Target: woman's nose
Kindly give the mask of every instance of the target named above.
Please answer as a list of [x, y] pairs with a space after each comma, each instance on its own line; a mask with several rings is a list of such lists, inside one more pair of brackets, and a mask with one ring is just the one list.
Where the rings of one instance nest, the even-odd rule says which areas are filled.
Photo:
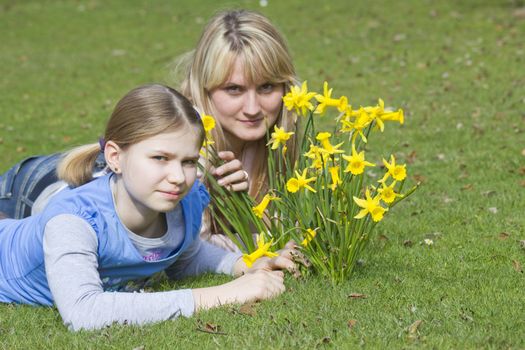
[[243, 109], [243, 113], [248, 116], [254, 116], [258, 115], [261, 111], [261, 106], [259, 100], [259, 98], [255, 89], [251, 90], [252, 89], [248, 90], [245, 96], [244, 104]]

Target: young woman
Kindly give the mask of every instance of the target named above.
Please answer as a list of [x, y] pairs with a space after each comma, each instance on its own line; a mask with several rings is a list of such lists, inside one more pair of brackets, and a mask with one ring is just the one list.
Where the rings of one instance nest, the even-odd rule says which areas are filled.
[[[213, 115], [218, 122], [212, 134], [217, 149], [227, 163], [213, 170], [215, 175], [221, 178], [221, 184], [230, 186], [234, 190], [244, 190], [243, 186], [237, 182], [249, 177], [249, 194], [256, 198], [262, 198], [267, 189], [267, 133], [275, 124], [289, 131], [294, 131], [296, 116], [285, 108], [281, 99], [297, 81], [293, 64], [284, 38], [266, 17], [254, 12], [241, 10], [222, 12], [211, 19], [204, 30], [195, 50], [186, 57], [187, 65], [185, 77], [182, 83], [182, 91], [199, 110], [206, 114]], [[234, 250], [233, 243], [223, 235], [216, 235], [210, 215], [205, 215], [202, 236], [216, 244]], [[289, 152], [294, 153], [294, 140], [289, 140]]]
[[[283, 273], [272, 269], [291, 268], [291, 249], [284, 249], [278, 258], [259, 260], [248, 270], [238, 253], [228, 252], [201, 240], [199, 235], [202, 213], [210, 199], [203, 185], [196, 179], [200, 148], [204, 137], [204, 130], [198, 114], [187, 99], [171, 88], [160, 85], [145, 85], [132, 90], [118, 102], [108, 122], [101, 148], [98, 143], [79, 147], [67, 154], [61, 168], [62, 178], [78, 187], [61, 190], [40, 213], [20, 220], [0, 219], [0, 301], [39, 305], [56, 305], [66, 325], [72, 330], [100, 328], [113, 323], [143, 324], [189, 315], [198, 310], [230, 303], [269, 298], [284, 292]], [[207, 288], [150, 293], [129, 293], [120, 291], [131, 281], [139, 281], [163, 270], [171, 277], [177, 278], [209, 271], [231, 274], [240, 277], [226, 284]], [[91, 176], [93, 163], [101, 151], [109, 168], [106, 174], [84, 184]]]
[[[265, 194], [267, 185], [267, 131], [277, 125], [288, 131], [295, 131], [295, 115], [284, 108], [282, 98], [297, 81], [293, 64], [284, 38], [265, 16], [249, 11], [241, 10], [222, 12], [213, 17], [206, 26], [194, 51], [185, 56], [181, 62], [185, 69], [185, 75], [181, 85], [181, 91], [201, 113], [214, 116], [218, 123], [212, 132], [215, 144], [226, 164], [210, 170], [220, 179], [221, 184], [235, 191], [248, 190], [253, 197], [260, 198]], [[4, 212], [8, 217], [21, 218], [41, 210], [53, 195], [66, 187], [65, 183], [57, 181], [55, 169], [60, 158], [58, 154], [46, 158], [38, 157], [29, 159], [16, 166], [0, 179], [0, 212]], [[223, 235], [217, 235], [210, 214], [206, 213], [203, 220], [202, 237], [217, 245], [235, 250], [233, 243]], [[104, 165], [100, 158], [92, 171], [99, 174]], [[294, 139], [288, 142], [288, 152], [294, 154]]]

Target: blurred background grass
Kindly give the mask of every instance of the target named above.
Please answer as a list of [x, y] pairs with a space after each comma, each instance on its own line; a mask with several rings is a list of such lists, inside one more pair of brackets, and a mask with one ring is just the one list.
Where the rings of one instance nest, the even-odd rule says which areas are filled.
[[[0, 305], [0, 348], [163, 348], [167, 347], [202, 348], [279, 348], [327, 346], [342, 348], [361, 346], [376, 348], [521, 348], [525, 347], [523, 305], [525, 251], [521, 242], [525, 239], [525, 72], [525, 13], [523, 1], [331, 1], [268, 1], [265, 7], [258, 1], [0, 1], [0, 172], [26, 156], [49, 153], [96, 141], [115, 102], [132, 87], [146, 82], [162, 82], [177, 85], [169, 75], [173, 59], [193, 48], [207, 20], [219, 9], [252, 8], [268, 16], [287, 37], [300, 78], [307, 79], [310, 89], [321, 91], [324, 79], [334, 87], [334, 95], [347, 95], [354, 106], [374, 104], [379, 96], [390, 106], [406, 110], [406, 125], [388, 125], [384, 134], [374, 135], [368, 147], [374, 162], [391, 152], [408, 164], [410, 182], [422, 181], [422, 186], [411, 198], [400, 205], [378, 226], [362, 265], [348, 282], [334, 289], [320, 277], [287, 281], [288, 293], [276, 299], [253, 306], [247, 313], [235, 306], [203, 313], [194, 317], [145, 327], [115, 327], [92, 333], [71, 334], [66, 331], [55, 309]], [[228, 277], [206, 276], [172, 285], [177, 288], [209, 285], [227, 281]], [[420, 243], [428, 237], [435, 243], [429, 247]], [[218, 328], [223, 335], [201, 332]], [[352, 298], [352, 293], [366, 294], [366, 298]]]

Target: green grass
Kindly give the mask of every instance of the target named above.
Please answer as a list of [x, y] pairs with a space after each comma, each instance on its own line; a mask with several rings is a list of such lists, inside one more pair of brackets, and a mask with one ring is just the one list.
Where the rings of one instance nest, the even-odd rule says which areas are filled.
[[[27, 155], [49, 153], [96, 140], [114, 103], [129, 89], [144, 82], [169, 82], [168, 66], [173, 58], [193, 47], [205, 22], [216, 10], [231, 7], [256, 8], [271, 18], [287, 37], [300, 77], [308, 79], [310, 88], [319, 90], [325, 78], [333, 85], [335, 95], [346, 94], [353, 104], [370, 104], [382, 96], [387, 105], [405, 108], [406, 124], [402, 127], [390, 125], [384, 134], [372, 137], [369, 147], [376, 158], [393, 150], [402, 161], [415, 154], [409, 168], [410, 181], [422, 179], [422, 187], [410, 198], [396, 207], [378, 227], [360, 266], [348, 282], [334, 288], [320, 277], [286, 281], [288, 291], [278, 298], [255, 305], [253, 316], [241, 313], [238, 306], [225, 307], [186, 318], [143, 327], [115, 326], [96, 332], [69, 333], [55, 309], [0, 304], [0, 348], [169, 348], [309, 348], [331, 346], [335, 348], [525, 348], [523, 312], [525, 277], [515, 264], [525, 265], [525, 251], [518, 242], [525, 239], [525, 134], [525, 40], [525, 18], [514, 15], [524, 2], [510, 1], [334, 1], [324, 4], [318, 1], [269, 1], [269, 7], [260, 8], [257, 1], [200, 2], [78, 1], [0, 1], [0, 172]], [[173, 284], [173, 288], [208, 286], [229, 280], [224, 276], [205, 276]], [[217, 325], [221, 335], [202, 332]], [[435, 241], [432, 247], [420, 243], [428, 236]], [[423, 321], [413, 333], [409, 327], [418, 320]], [[351, 293], [364, 293], [366, 298], [350, 298]]]

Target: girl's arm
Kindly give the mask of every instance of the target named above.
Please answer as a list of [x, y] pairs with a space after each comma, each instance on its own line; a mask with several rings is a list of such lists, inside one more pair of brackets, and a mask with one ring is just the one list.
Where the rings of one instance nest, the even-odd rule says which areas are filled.
[[155, 322], [193, 314], [195, 307], [192, 291], [188, 289], [174, 291], [151, 293], [138, 293], [104, 292], [98, 271], [98, 241], [95, 232], [87, 222], [77, 216], [65, 214], [51, 219], [45, 227], [44, 242], [45, 265], [48, 283], [56, 305], [63, 319], [64, 323], [70, 330], [91, 329], [97, 329], [114, 323], [143, 324]]

